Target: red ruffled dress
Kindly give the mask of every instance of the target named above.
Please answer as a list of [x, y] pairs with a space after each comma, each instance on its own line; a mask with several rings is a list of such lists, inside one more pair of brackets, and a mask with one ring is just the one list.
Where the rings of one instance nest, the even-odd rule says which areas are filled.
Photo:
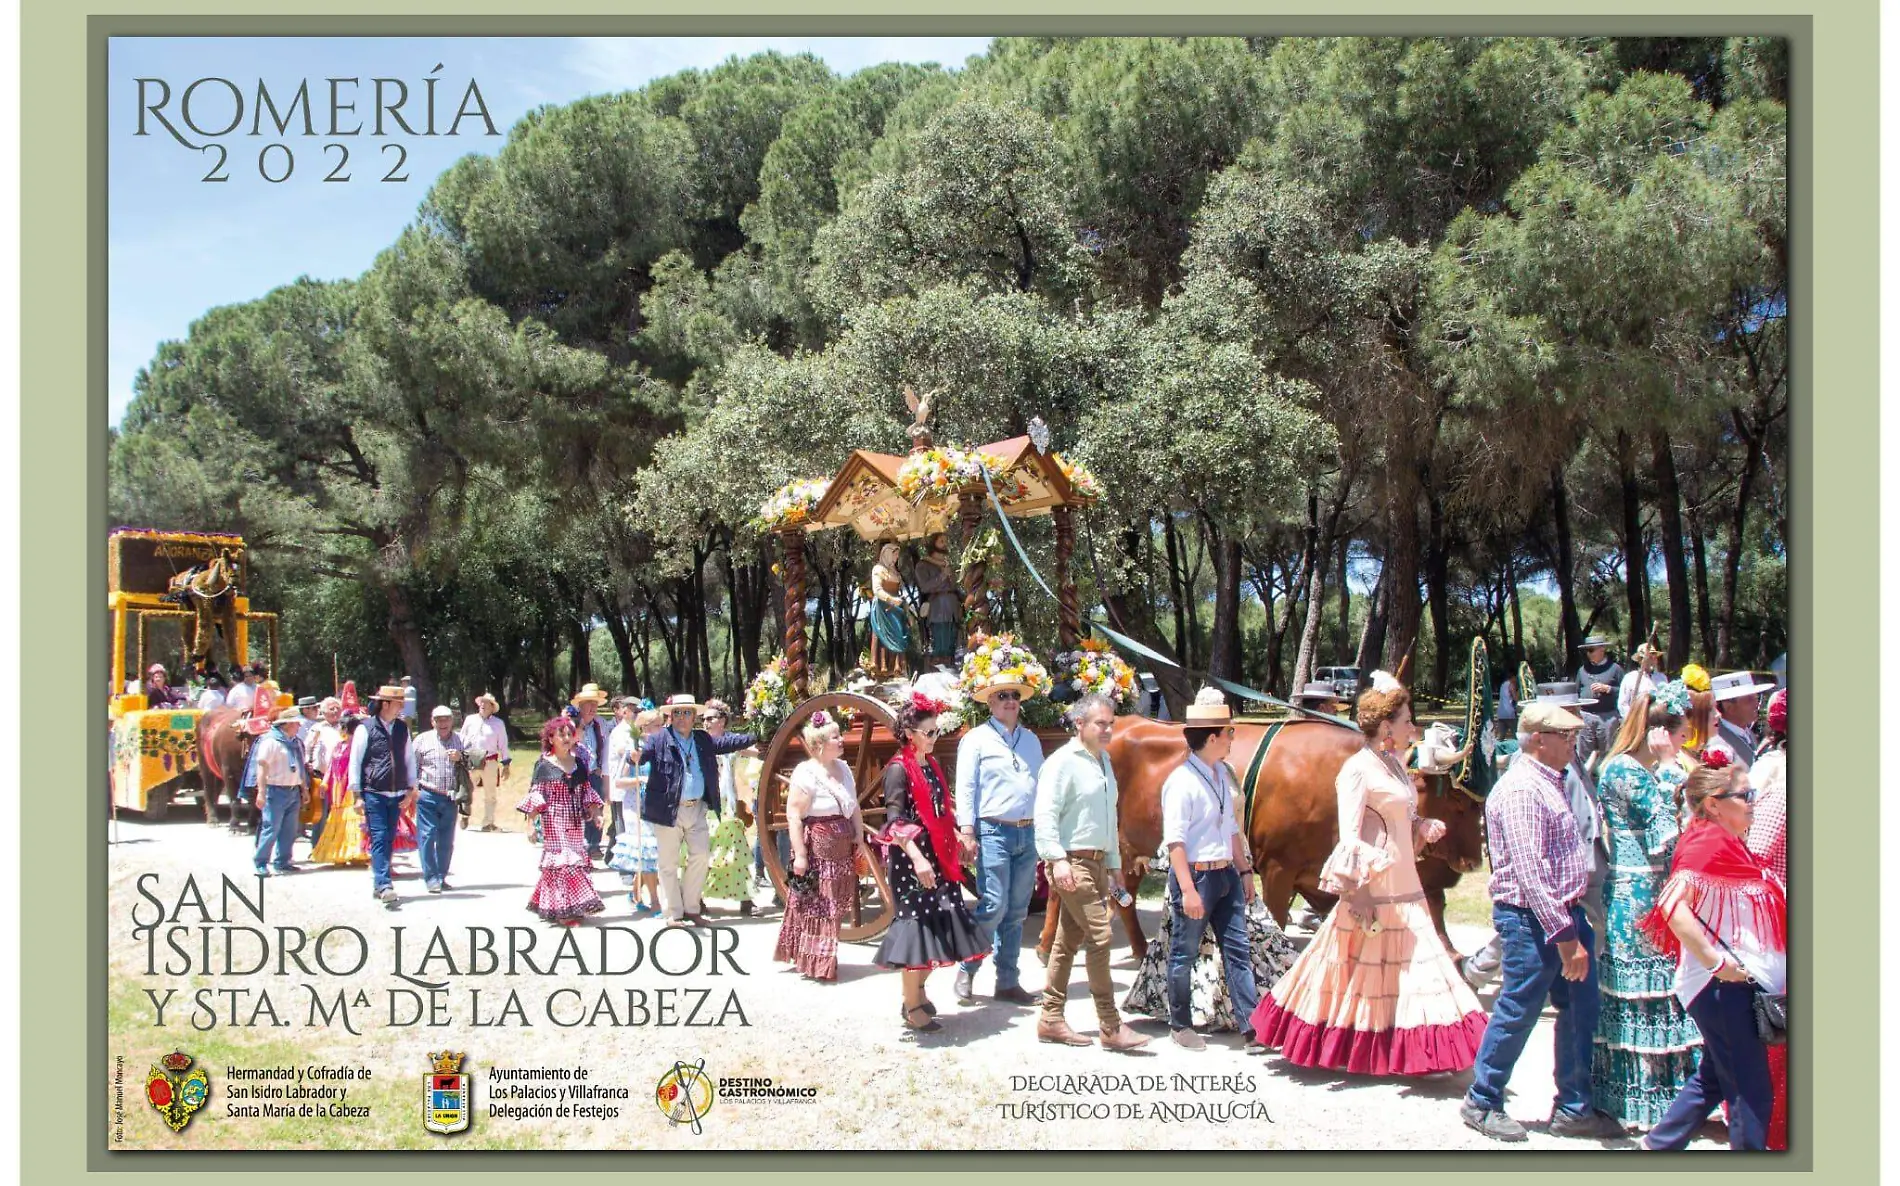
[[1292, 967], [1262, 997], [1251, 1018], [1258, 1039], [1293, 1064], [1379, 1076], [1428, 1074], [1469, 1069], [1474, 1063], [1488, 1018], [1436, 933], [1415, 866], [1416, 793], [1410, 776], [1392, 760], [1365, 748], [1346, 761], [1337, 779], [1341, 841], [1322, 869], [1321, 886], [1341, 899]]
[[585, 827], [586, 814], [603, 803], [588, 778], [586, 764], [576, 759], [573, 771], [565, 771], [545, 754], [535, 765], [529, 792], [517, 809], [542, 821], [542, 853], [539, 879], [527, 907], [549, 922], [571, 923], [605, 908], [591, 881]]

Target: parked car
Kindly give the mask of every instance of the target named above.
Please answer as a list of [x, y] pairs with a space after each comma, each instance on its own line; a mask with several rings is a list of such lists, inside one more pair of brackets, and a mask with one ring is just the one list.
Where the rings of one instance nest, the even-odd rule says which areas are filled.
[[1360, 682], [1360, 673], [1358, 668], [1350, 666], [1319, 667], [1314, 678], [1319, 681], [1332, 683], [1342, 700], [1349, 701], [1356, 696]]

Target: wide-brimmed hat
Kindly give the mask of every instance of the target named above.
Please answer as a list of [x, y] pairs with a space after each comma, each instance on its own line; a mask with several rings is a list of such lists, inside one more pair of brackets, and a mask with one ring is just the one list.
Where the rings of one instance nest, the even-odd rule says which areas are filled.
[[1009, 691], [1016, 691], [1022, 699], [1028, 699], [1032, 693], [1030, 686], [1019, 681], [1009, 680], [999, 680], [973, 690], [970, 694], [986, 705], [990, 704], [993, 697], [1002, 692]]
[[499, 706], [497, 699], [490, 693], [484, 692], [475, 697], [475, 703], [478, 707], [484, 703], [488, 704], [494, 707], [498, 710]]
[[298, 709], [293, 706], [282, 709], [277, 712], [273, 720], [275, 724], [292, 723], [303, 724], [303, 718]]
[[584, 701], [590, 701], [599, 706], [607, 703], [609, 696], [597, 684], [590, 682], [585, 684], [570, 700], [571, 704], [578, 705]]
[[1555, 704], [1542, 701], [1533, 701], [1523, 706], [1518, 720], [1517, 731], [1521, 733], [1571, 733], [1584, 728], [1584, 722], [1580, 717]]
[[385, 701], [402, 702], [405, 698], [405, 690], [399, 685], [381, 685], [377, 691], [367, 698], [371, 701]]
[[1535, 695], [1521, 699], [1521, 704], [1539, 703], [1560, 708], [1570, 708], [1597, 703], [1593, 698], [1579, 696], [1579, 686], [1574, 682], [1537, 683]]
[[1300, 702], [1319, 702], [1337, 700], [1341, 698], [1336, 687], [1332, 683], [1321, 681], [1306, 684], [1293, 698]]
[[1714, 700], [1718, 702], [1774, 691], [1778, 686], [1772, 682], [1764, 683], [1756, 682], [1754, 675], [1746, 670], [1720, 674], [1711, 679], [1710, 690]]
[[704, 711], [704, 706], [697, 701], [691, 693], [681, 693], [670, 696], [663, 702], [655, 707], [663, 714], [669, 715], [674, 711], [681, 709], [692, 709], [696, 715]]
[[1578, 644], [1577, 649], [1586, 650], [1599, 647], [1608, 648], [1613, 645], [1612, 641], [1605, 636], [1593, 634], [1588, 636]]
[[320, 704], [315, 696], [304, 696], [296, 700], [295, 707], [300, 710], [307, 708], [317, 708]]

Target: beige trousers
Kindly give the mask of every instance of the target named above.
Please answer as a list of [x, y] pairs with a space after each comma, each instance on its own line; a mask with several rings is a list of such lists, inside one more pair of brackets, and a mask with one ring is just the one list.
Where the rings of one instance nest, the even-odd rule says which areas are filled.
[[[698, 914], [702, 908], [702, 894], [708, 877], [710, 853], [710, 836], [704, 800], [694, 800], [679, 804], [675, 826], [652, 825], [658, 844], [659, 884], [663, 913], [668, 920], [678, 920], [689, 914]], [[682, 843], [687, 853], [683, 887], [681, 873], [681, 853]]]
[[494, 824], [497, 793], [502, 777], [503, 768], [498, 758], [489, 757], [478, 767], [471, 767], [474, 801], [471, 806], [470, 817], [470, 827], [488, 827]]
[[1075, 953], [1080, 948], [1084, 953], [1090, 992], [1094, 1000], [1098, 1021], [1104, 1035], [1118, 1032], [1123, 1021], [1116, 1004], [1111, 971], [1111, 909], [1106, 897], [1113, 882], [1101, 859], [1070, 858], [1077, 885], [1075, 892], [1065, 892], [1051, 882], [1052, 904], [1059, 909], [1057, 930], [1048, 965], [1041, 1010], [1044, 1021], [1062, 1020]]

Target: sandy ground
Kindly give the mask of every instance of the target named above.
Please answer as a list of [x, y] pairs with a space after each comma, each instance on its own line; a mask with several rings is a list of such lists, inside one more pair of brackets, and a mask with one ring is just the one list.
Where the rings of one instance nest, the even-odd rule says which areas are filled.
[[[138, 1147], [439, 1144], [555, 1148], [1049, 1148], [1529, 1149], [1634, 1148], [1634, 1141], [1578, 1142], [1541, 1133], [1553, 1086], [1548, 1012], [1515, 1071], [1510, 1112], [1533, 1128], [1528, 1144], [1500, 1146], [1463, 1127], [1457, 1109], [1470, 1075], [1384, 1080], [1294, 1069], [1273, 1056], [1245, 1056], [1237, 1034], [1214, 1035], [1203, 1053], [1173, 1047], [1162, 1022], [1131, 1016], [1131, 1024], [1157, 1041], [1136, 1055], [1037, 1043], [1034, 1009], [989, 1002], [990, 969], [977, 976], [978, 1005], [958, 1007], [946, 969], [930, 981], [944, 1031], [920, 1036], [900, 1026], [898, 977], [872, 966], [873, 945], [845, 945], [837, 984], [812, 984], [770, 958], [780, 924], [765, 891], [760, 917], [739, 918], [732, 903], [711, 902], [718, 926], [699, 937], [731, 951], [714, 974], [660, 975], [647, 965], [627, 975], [587, 975], [570, 960], [550, 974], [474, 975], [418, 964], [435, 930], [463, 958], [472, 928], [491, 928], [503, 953], [511, 933], [544, 967], [564, 929], [545, 925], [524, 908], [537, 873], [537, 851], [520, 832], [459, 832], [448, 893], [425, 896], [413, 855], [398, 860], [399, 910], [372, 901], [367, 867], [306, 866], [298, 875], [266, 881], [263, 925], [233, 899], [229, 921], [266, 931], [352, 927], [368, 938], [370, 960], [357, 975], [276, 975], [277, 963], [249, 978], [165, 974], [166, 962], [185, 958], [158, 945], [156, 974], [147, 974], [148, 947], [132, 931], [158, 909], [134, 887], [140, 881], [188, 931], [183, 948], [202, 960], [199, 911], [177, 902], [191, 876], [218, 917], [221, 875], [255, 899], [248, 840], [205, 826], [195, 806], [183, 805], [160, 825], [120, 819], [110, 852], [113, 1027], [108, 1058], [123, 1057], [132, 1079], [128, 1142]], [[229, 1068], [289, 1065], [368, 1067], [380, 1092], [372, 1116], [280, 1124], [222, 1114]], [[172, 1137], [136, 1097], [151, 1058], [196, 1044], [218, 1050], [213, 1100], [187, 1138]], [[586, 1068], [592, 1085], [626, 1089], [628, 1098], [580, 1100], [618, 1113], [514, 1119], [489, 1115], [508, 1090], [496, 1070]], [[421, 1080], [444, 1047], [464, 1052], [477, 1086], [471, 1130], [445, 1139], [421, 1131]], [[722, 1093], [697, 1127], [673, 1124], [655, 1103], [655, 1085], [671, 1067], [701, 1062]], [[410, 987], [390, 972], [399, 927], [405, 968], [446, 987], [439, 1025], [390, 1026], [388, 990]], [[617, 874], [603, 868], [593, 878], [609, 909], [574, 931], [587, 961], [596, 960], [601, 926], [626, 927], [650, 942], [661, 924], [634, 920]], [[361, 1036], [311, 1021], [306, 983], [364, 1002], [351, 1012]], [[809, 1101], [756, 1101], [730, 1097], [724, 1081], [742, 1077], [816, 1091]], [[234, 1024], [221, 996], [215, 1028], [186, 1001], [193, 986], [248, 988]], [[1078, 1031], [1095, 1032], [1079, 961], [1068, 1014]], [[145, 989], [181, 988], [163, 1027], [155, 1027]], [[1123, 946], [1113, 969], [1120, 992], [1131, 983], [1136, 963]], [[1030, 951], [1023, 960], [1024, 987], [1039, 990], [1044, 970]], [[1468, 952], [1489, 938], [1484, 930], [1454, 927], [1456, 943]], [[655, 1012], [658, 989], [684, 989], [670, 1018]], [[257, 989], [270, 993], [278, 1022], [254, 1016]], [[647, 993], [646, 1025], [626, 997], [629, 988]], [[352, 950], [341, 932], [330, 941], [345, 968]], [[674, 961], [692, 948], [674, 937], [661, 954]], [[495, 1025], [511, 988], [522, 1009]], [[1697, 1146], [1719, 1148], [1720, 1126], [1711, 1126]], [[1143, 904], [1144, 929], [1156, 932], [1156, 904]]]

